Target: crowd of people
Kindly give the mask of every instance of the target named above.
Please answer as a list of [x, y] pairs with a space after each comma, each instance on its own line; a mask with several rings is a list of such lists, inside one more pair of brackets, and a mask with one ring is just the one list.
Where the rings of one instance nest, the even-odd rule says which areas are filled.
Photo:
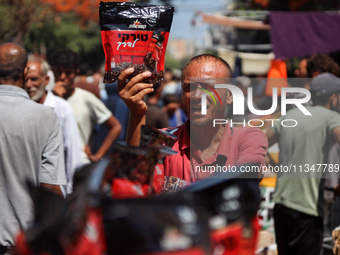
[[[124, 141], [133, 146], [139, 146], [141, 139], [141, 126], [147, 125], [157, 129], [165, 130], [178, 138], [171, 149], [178, 153], [166, 157], [163, 164], [165, 176], [173, 176], [190, 183], [211, 177], [214, 172], [201, 170], [211, 167], [254, 165], [261, 167], [268, 164], [267, 149], [275, 143], [279, 144], [280, 153], [278, 165], [315, 166], [322, 164], [329, 166], [339, 166], [340, 120], [340, 91], [339, 66], [327, 54], [318, 54], [302, 60], [294, 74], [299, 78], [310, 78], [311, 82], [299, 86], [310, 91], [313, 105], [303, 105], [311, 115], [304, 114], [300, 107], [291, 109], [269, 128], [265, 131], [255, 127], [233, 127], [227, 121], [220, 125], [212, 125], [215, 121], [234, 117], [230, 110], [236, 95], [224, 87], [214, 88], [215, 84], [231, 84], [233, 75], [231, 68], [225, 60], [213, 54], [198, 55], [189, 60], [184, 67], [179, 81], [175, 80], [171, 70], [165, 70], [164, 83], [158, 87], [142, 82], [152, 74], [146, 71], [128, 79], [135, 69], [129, 68], [123, 71], [115, 84], [103, 84], [100, 74], [89, 80], [78, 55], [70, 50], [61, 50], [56, 53], [49, 64], [41, 58], [29, 57], [25, 49], [14, 43], [0, 44], [0, 205], [2, 212], [0, 219], [0, 255], [9, 253], [15, 243], [14, 238], [19, 229], [26, 229], [32, 222], [32, 202], [27, 190], [26, 181], [45, 187], [62, 196], [67, 197], [72, 194], [74, 173], [83, 165], [98, 161], [111, 152], [114, 141]], [[325, 209], [324, 196], [324, 170], [312, 175], [307, 172], [300, 176], [279, 172], [274, 199], [276, 204], [274, 209], [275, 235], [279, 255], [290, 254], [320, 254], [323, 235]], [[236, 84], [245, 95], [252, 82], [247, 76], [236, 78]], [[202, 114], [202, 93], [209, 89], [216, 93], [221, 105], [217, 106], [214, 97], [205, 97], [206, 113]], [[293, 128], [287, 128], [279, 124], [288, 119], [298, 120], [299, 124]], [[49, 69], [53, 70], [54, 82], [52, 91], [47, 89], [50, 80]], [[260, 171], [255, 177], [261, 180], [262, 176]], [[258, 105], [269, 105], [258, 100]], [[339, 194], [339, 189], [335, 187], [335, 194]], [[279, 105], [275, 112], [280, 112]], [[267, 101], [271, 98], [263, 96]]]

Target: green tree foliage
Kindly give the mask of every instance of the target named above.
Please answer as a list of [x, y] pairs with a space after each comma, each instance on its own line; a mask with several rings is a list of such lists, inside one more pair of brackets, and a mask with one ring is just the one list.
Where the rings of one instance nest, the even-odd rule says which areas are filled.
[[172, 57], [170, 54], [166, 53], [165, 58], [165, 59], [164, 63], [165, 67], [169, 68], [180, 69], [182, 68], [181, 63], [180, 61]]
[[35, 23], [49, 18], [50, 14], [48, 9], [41, 5], [39, 0], [0, 0], [0, 15], [1, 19], [0, 32], [0, 43], [11, 41], [19, 44], [23, 45], [25, 37], [31, 25]]
[[[15, 42], [25, 47], [29, 53], [39, 54], [45, 56], [49, 61], [57, 50], [65, 48], [70, 49], [78, 53], [87, 64], [94, 70], [98, 69], [104, 62], [105, 58], [101, 41], [98, 12], [99, 8], [99, 0], [0, 0], [0, 43], [9, 42]], [[159, 0], [157, 4], [169, 4], [172, 0]], [[149, 0], [139, 0], [139, 2], [149, 3]]]
[[101, 40], [99, 24], [93, 21], [81, 22], [81, 18], [75, 13], [70, 12], [66, 13], [58, 13], [51, 9], [48, 3], [42, 4], [40, 0], [0, 0], [0, 15], [1, 19], [0, 32], [0, 43], [9, 42], [15, 42], [25, 47], [29, 53], [39, 54], [47, 56], [48, 61], [58, 49], [67, 48], [79, 53], [83, 61], [86, 61], [93, 70], [98, 69], [104, 62], [104, 55]]
[[[104, 60], [104, 55], [101, 42], [100, 29], [99, 24], [90, 21], [86, 26], [81, 26], [77, 23], [78, 19], [74, 14], [70, 13], [66, 14], [62, 14], [60, 17], [41, 23], [32, 25], [29, 30], [25, 39], [26, 48], [31, 52], [43, 53], [46, 51], [47, 58], [49, 61], [57, 50], [66, 48], [75, 51], [82, 57], [83, 61], [87, 61], [92, 69], [98, 69]], [[88, 56], [96, 56], [95, 58], [91, 58]]]

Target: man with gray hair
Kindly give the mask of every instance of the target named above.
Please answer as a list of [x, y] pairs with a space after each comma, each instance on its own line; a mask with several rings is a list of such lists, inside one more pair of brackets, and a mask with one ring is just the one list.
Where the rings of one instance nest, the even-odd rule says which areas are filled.
[[72, 109], [66, 100], [56, 96], [50, 91], [46, 91], [46, 86], [49, 82], [49, 77], [47, 74], [49, 67], [45, 60], [38, 58], [29, 58], [27, 66], [29, 67], [29, 71], [27, 75], [26, 90], [32, 100], [49, 107], [53, 109], [58, 116], [63, 133], [64, 148], [65, 164], [65, 168], [67, 180], [67, 185], [60, 187], [65, 197], [68, 194], [72, 193], [73, 177], [75, 170], [82, 165], [83, 161], [81, 155], [81, 144], [76, 120]]
[[24, 89], [28, 71], [27, 64], [27, 51], [18, 45], [13, 43], [6, 43], [0, 45], [0, 146], [0, 206], [1, 210], [0, 221], [0, 254], [7, 254], [14, 244], [14, 237], [21, 229], [25, 229], [32, 223], [33, 217], [32, 201], [28, 193], [26, 180], [35, 185], [40, 185], [62, 195], [60, 185], [66, 185], [63, 149], [62, 133], [58, 118], [53, 110], [38, 104], [30, 100], [28, 95]]

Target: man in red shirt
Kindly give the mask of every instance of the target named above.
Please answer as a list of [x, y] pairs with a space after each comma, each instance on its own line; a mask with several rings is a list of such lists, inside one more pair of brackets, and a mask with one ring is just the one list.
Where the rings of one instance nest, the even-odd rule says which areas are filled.
[[[214, 119], [224, 119], [226, 110], [233, 101], [233, 97], [230, 91], [226, 89], [216, 89], [222, 105], [215, 105], [212, 97], [207, 97], [206, 115], [201, 115], [201, 100], [202, 90], [205, 86], [202, 81], [213, 80], [226, 83], [230, 83], [232, 72], [228, 63], [215, 55], [205, 54], [195, 57], [188, 61], [183, 70], [182, 77], [182, 99], [189, 117], [188, 121], [183, 125], [173, 130], [172, 133], [179, 138], [172, 148], [180, 153], [168, 157], [164, 161], [165, 176], [174, 176], [192, 182], [209, 177], [224, 166], [229, 167], [248, 164], [264, 165], [268, 142], [264, 133], [257, 128], [246, 127], [236, 128], [231, 128], [228, 123], [221, 125], [213, 125]], [[153, 84], [143, 83], [143, 80], [149, 77], [151, 73], [145, 72], [138, 75], [126, 82], [127, 77], [133, 73], [134, 69], [130, 67], [119, 76], [118, 84], [119, 94], [130, 110], [130, 116], [127, 134], [127, 142], [138, 147], [140, 139], [141, 126], [145, 124], [145, 118], [147, 107], [142, 98], [153, 91]]]

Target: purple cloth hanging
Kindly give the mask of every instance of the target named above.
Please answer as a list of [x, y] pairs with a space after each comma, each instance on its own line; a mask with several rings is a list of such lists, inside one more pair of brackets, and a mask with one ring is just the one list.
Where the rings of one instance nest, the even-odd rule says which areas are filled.
[[307, 57], [310, 55], [317, 53], [328, 53], [336, 51], [340, 51], [340, 15], [336, 13], [312, 12], [274, 12], [274, 11], [269, 14], [270, 33], [271, 41], [273, 45], [273, 51], [276, 59], [284, 59], [296, 57]]

